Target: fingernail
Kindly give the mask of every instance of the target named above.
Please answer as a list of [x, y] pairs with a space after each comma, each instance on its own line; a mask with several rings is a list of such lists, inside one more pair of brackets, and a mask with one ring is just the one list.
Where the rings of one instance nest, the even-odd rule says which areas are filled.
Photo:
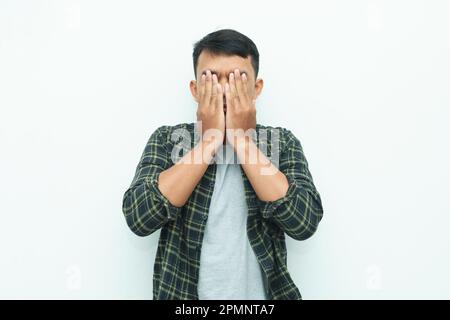
[[246, 73], [242, 74], [242, 77], [245, 81], [246, 79], [246, 74], [244, 74]]

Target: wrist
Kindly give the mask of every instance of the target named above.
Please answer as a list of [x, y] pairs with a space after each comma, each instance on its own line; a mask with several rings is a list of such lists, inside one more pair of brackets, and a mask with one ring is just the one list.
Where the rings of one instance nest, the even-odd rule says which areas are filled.
[[206, 140], [202, 140], [199, 144], [202, 151], [204, 162], [209, 163], [212, 158], [214, 157], [217, 152], [217, 151], [222, 143], [218, 143], [220, 142], [216, 140], [218, 139], [208, 139]]
[[244, 151], [248, 149], [249, 143], [250, 145], [251, 140], [249, 136], [245, 135], [245, 136], [234, 137], [233, 140], [234, 140], [231, 144], [237, 153], [239, 151]]
[[237, 137], [233, 146], [233, 147], [240, 162], [240, 163], [245, 164], [249, 163], [252, 160], [248, 159], [250, 158], [250, 149], [252, 141], [250, 137], [246, 136], [247, 137]]

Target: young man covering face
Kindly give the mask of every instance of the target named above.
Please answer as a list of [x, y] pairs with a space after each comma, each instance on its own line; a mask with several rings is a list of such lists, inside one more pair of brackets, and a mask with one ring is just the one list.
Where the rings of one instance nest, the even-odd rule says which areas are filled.
[[258, 78], [259, 53], [252, 40], [235, 30], [223, 29], [209, 34], [195, 44], [193, 55], [195, 79], [190, 82], [190, 90], [197, 104], [197, 122], [158, 127], [150, 136], [136, 170], [134, 178], [123, 199], [123, 211], [129, 228], [139, 236], [147, 236], [161, 228], [160, 238], [154, 266], [153, 299], [301, 299], [301, 295], [287, 269], [285, 234], [296, 240], [303, 240], [313, 236], [323, 215], [320, 196], [315, 187], [299, 140], [287, 129], [259, 124], [256, 118], [256, 101], [263, 88], [263, 80]]

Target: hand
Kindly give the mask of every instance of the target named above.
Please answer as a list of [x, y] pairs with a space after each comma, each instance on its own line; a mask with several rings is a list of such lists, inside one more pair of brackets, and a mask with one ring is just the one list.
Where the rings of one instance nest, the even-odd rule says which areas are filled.
[[206, 75], [202, 74], [199, 87], [197, 88], [198, 98], [197, 121], [201, 121], [201, 133], [203, 141], [212, 141], [216, 149], [223, 144], [225, 134], [225, 117], [223, 109], [223, 91], [222, 87], [218, 82], [217, 75], [211, 75], [210, 70], [207, 70]]
[[249, 129], [256, 129], [256, 100], [252, 97], [249, 96], [248, 90], [247, 77], [245, 73], [241, 76], [239, 71], [237, 68], [234, 72], [229, 74], [229, 83], [225, 83], [225, 93], [227, 109], [226, 116], [226, 138], [230, 145], [236, 148], [237, 142], [238, 141], [245, 138], [245, 132]]

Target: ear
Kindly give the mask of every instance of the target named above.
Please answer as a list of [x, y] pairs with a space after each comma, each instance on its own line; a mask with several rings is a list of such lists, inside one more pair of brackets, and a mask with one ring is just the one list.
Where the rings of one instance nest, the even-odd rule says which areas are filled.
[[255, 95], [254, 99], [256, 99], [260, 94], [263, 88], [264, 84], [264, 83], [263, 79], [257, 79], [255, 83]]
[[195, 80], [191, 80], [189, 85], [191, 93], [191, 94], [196, 102], [198, 103], [198, 98], [197, 85], [197, 81]]

